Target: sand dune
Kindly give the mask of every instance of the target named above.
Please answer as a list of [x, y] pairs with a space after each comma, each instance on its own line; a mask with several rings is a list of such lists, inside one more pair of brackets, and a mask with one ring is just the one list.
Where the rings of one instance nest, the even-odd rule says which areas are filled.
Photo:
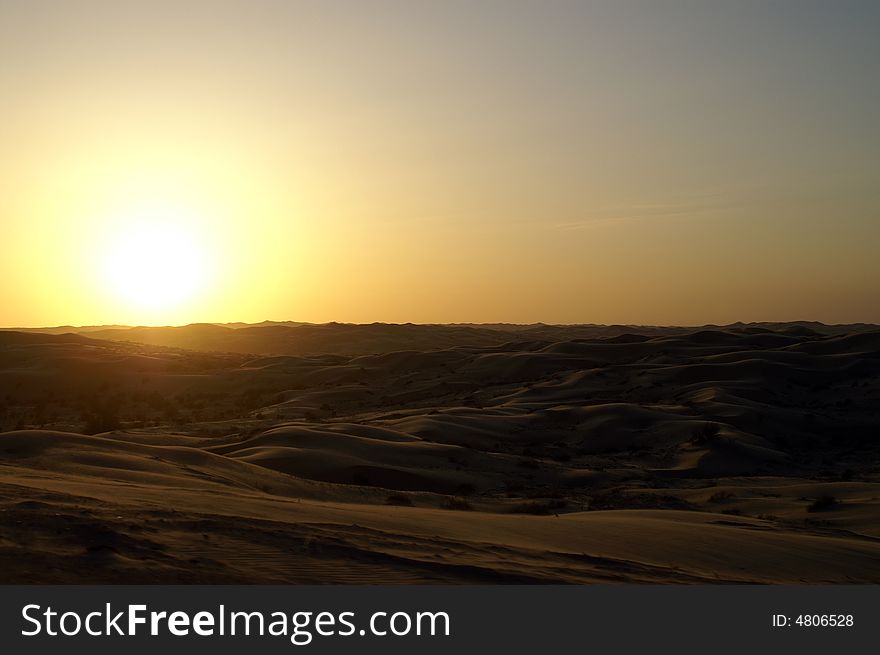
[[[742, 582], [880, 582], [880, 484], [876, 438], [880, 420], [880, 330], [800, 323], [715, 326], [694, 330], [621, 326], [309, 326], [285, 324], [91, 330], [85, 333], [0, 332], [0, 486], [0, 562], [5, 582]], [[216, 345], [203, 352], [182, 349], [169, 334]], [[306, 327], [321, 336], [292, 347], [291, 334]], [[120, 332], [162, 344], [91, 338]], [[319, 343], [335, 344], [324, 354], [307, 354]]]

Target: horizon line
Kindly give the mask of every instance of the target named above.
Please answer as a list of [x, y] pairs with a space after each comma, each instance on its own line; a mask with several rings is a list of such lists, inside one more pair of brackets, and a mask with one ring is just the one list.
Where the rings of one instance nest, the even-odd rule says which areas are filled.
[[832, 327], [866, 325], [880, 327], [880, 323], [868, 321], [836, 322], [826, 322], [814, 319], [770, 320], [735, 321], [728, 323], [678, 324], [646, 323], [610, 323], [580, 322], [572, 323], [535, 321], [531, 322], [497, 321], [470, 322], [466, 321], [432, 322], [411, 322], [380, 321], [362, 322], [332, 321], [317, 322], [307, 321], [265, 319], [257, 322], [237, 321], [225, 321], [221, 322], [201, 321], [178, 324], [126, 324], [116, 323], [75, 325], [71, 324], [26, 326], [0, 326], [0, 331], [79, 329], [102, 329], [181, 328], [197, 326], [210, 326], [223, 327], [234, 325], [256, 327], [268, 324], [289, 324], [319, 326], [336, 325], [361, 326], [381, 325], [392, 326], [471, 326], [475, 327], [496, 326], [528, 327], [535, 326], [562, 327], [623, 327], [646, 328], [720, 328], [741, 325], [757, 325], [814, 324]]

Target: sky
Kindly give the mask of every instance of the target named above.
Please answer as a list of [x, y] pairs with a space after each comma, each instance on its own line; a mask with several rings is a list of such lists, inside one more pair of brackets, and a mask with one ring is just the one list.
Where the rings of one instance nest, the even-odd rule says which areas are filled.
[[688, 324], [811, 319], [829, 322], [880, 322], [880, 128], [880, 2], [503, 1], [369, 2], [0, 0], [0, 235], [0, 326], [23, 326], [293, 320], [319, 322], [500, 322]]

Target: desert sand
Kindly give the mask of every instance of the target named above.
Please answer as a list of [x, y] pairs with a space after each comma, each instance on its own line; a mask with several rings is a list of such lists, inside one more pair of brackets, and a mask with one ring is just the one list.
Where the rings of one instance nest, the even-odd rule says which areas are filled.
[[720, 327], [325, 325], [279, 323], [147, 328], [106, 328], [0, 331], [0, 582], [18, 583], [880, 583], [880, 328], [871, 325], [741, 324]]

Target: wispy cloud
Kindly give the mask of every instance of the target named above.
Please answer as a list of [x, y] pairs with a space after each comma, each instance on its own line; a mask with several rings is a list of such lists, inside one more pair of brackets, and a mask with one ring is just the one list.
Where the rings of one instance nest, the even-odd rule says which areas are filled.
[[741, 194], [735, 195], [728, 191], [714, 191], [695, 194], [679, 198], [647, 201], [621, 205], [612, 205], [597, 208], [591, 215], [580, 220], [559, 223], [554, 226], [560, 230], [579, 230], [610, 225], [665, 218], [680, 218], [701, 216], [741, 206], [746, 202]]

